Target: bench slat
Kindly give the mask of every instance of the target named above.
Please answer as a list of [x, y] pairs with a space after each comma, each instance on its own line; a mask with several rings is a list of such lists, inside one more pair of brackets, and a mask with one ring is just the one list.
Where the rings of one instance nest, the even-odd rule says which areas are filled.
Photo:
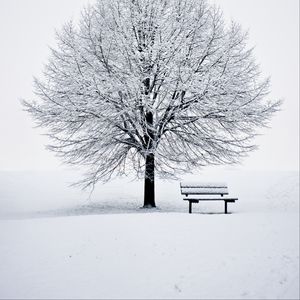
[[185, 181], [180, 183], [181, 188], [227, 188], [227, 184], [223, 182], [197, 182], [189, 181]]
[[181, 187], [181, 193], [184, 194], [222, 194], [227, 195], [228, 193], [228, 188], [226, 187]]
[[220, 197], [218, 198], [183, 198], [183, 200], [188, 201], [236, 201], [239, 199], [237, 198], [230, 198], [224, 197]]

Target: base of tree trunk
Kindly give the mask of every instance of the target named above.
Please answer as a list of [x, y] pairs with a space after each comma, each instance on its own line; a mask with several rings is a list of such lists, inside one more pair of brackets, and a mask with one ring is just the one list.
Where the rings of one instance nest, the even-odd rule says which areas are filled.
[[146, 206], [145, 204], [142, 208], [141, 206], [141, 209], [147, 209], [156, 208], [156, 205], [152, 206], [154, 205], [148, 204]]

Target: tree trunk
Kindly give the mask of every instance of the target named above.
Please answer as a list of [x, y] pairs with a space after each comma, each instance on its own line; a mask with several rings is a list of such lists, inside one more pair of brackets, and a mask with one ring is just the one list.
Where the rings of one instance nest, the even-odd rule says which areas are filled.
[[154, 153], [153, 155], [152, 153], [147, 155], [146, 160], [145, 172], [144, 193], [144, 208], [151, 208], [156, 207], [155, 202], [155, 175], [154, 166], [155, 162]]

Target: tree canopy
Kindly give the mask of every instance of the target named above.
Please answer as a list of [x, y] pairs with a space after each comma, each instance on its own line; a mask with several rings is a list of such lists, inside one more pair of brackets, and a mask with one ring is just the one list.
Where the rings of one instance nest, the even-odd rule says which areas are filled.
[[57, 47], [51, 50], [51, 56], [41, 79], [35, 79], [35, 93], [38, 101], [24, 101], [24, 105], [40, 126], [47, 128], [51, 143], [48, 147], [67, 163], [86, 166], [87, 174], [81, 183], [86, 187], [93, 185], [100, 180], [108, 180], [113, 176], [135, 171], [136, 175], [154, 181], [154, 171], [161, 177], [173, 177], [197, 167], [213, 164], [229, 164], [236, 163], [255, 147], [253, 140], [260, 127], [266, 126], [273, 113], [279, 109], [280, 102], [268, 100], [269, 80], [261, 78], [259, 69], [253, 55], [253, 49], [247, 48], [247, 35], [237, 23], [226, 24], [220, 9], [204, 0], [100, 0], [83, 11], [79, 24], [67, 23], [57, 35]]

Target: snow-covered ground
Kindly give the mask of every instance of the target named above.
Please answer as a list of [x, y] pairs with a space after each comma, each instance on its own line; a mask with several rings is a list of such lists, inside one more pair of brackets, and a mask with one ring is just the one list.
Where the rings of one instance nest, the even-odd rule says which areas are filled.
[[215, 170], [184, 177], [183, 180], [224, 181], [229, 185], [230, 195], [239, 197], [239, 202], [228, 205], [231, 214], [223, 215], [223, 202], [212, 203], [208, 202], [194, 205], [192, 216], [187, 213], [187, 204], [181, 198], [178, 181], [169, 182], [157, 181], [156, 192], [158, 209], [148, 210], [141, 209], [143, 189], [142, 182], [133, 182], [126, 180], [116, 180], [104, 185], [98, 185], [90, 201], [87, 194], [67, 187], [66, 181], [72, 181], [77, 176], [69, 172], [58, 174], [54, 172], [0, 172], [0, 298], [142, 298], [253, 299], [299, 299], [299, 172], [270, 172], [226, 170]]

